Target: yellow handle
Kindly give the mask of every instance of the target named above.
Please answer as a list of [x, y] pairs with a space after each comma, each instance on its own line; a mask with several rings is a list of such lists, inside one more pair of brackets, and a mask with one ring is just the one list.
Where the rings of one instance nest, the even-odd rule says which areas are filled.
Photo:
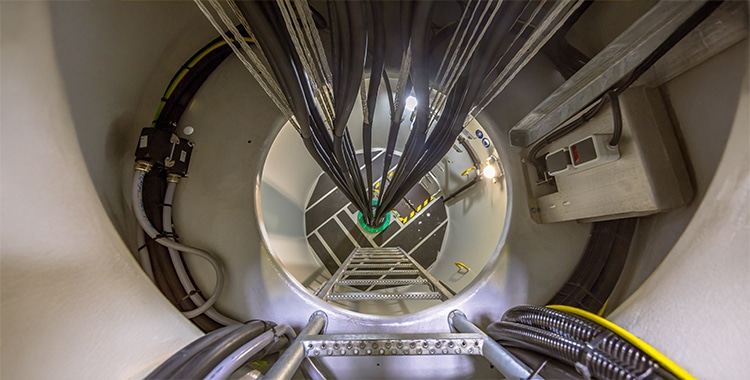
[[471, 269], [468, 266], [461, 262], [456, 262], [454, 263], [459, 269], [459, 271], [463, 270], [466, 272], [467, 272]]

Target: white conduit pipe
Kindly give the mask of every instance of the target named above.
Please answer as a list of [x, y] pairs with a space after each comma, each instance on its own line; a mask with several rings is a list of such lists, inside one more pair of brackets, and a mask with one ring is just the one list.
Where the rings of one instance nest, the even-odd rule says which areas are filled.
[[217, 300], [224, 286], [224, 274], [220, 264], [211, 254], [205, 251], [178, 243], [160, 235], [148, 219], [143, 203], [142, 194], [143, 184], [146, 172], [141, 170], [136, 170], [134, 174], [132, 193], [132, 197], [134, 213], [139, 223], [148, 236], [158, 243], [168, 248], [172, 248], [187, 253], [193, 254], [207, 260], [213, 267], [216, 273], [216, 282], [214, 291], [204, 304], [191, 311], [182, 312], [186, 318], [193, 318], [203, 313], [211, 307]]
[[[171, 260], [180, 281], [186, 293], [189, 297], [197, 306], [201, 306], [205, 304], [203, 297], [198, 293], [190, 279], [179, 251], [173, 248], [168, 247]], [[172, 206], [177, 183], [173, 182], [168, 182], [164, 198], [164, 205], [162, 215], [162, 227], [167, 238], [174, 241], [173, 235], [172, 218]], [[241, 323], [220, 313], [212, 307], [206, 310], [205, 314], [216, 322], [226, 326]]]

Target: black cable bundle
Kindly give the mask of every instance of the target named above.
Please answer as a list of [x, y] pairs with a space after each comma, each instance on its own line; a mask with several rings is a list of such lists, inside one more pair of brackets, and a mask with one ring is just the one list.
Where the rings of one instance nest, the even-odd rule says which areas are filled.
[[[182, 115], [203, 83], [213, 72], [232, 52], [221, 36], [208, 43], [188, 60], [173, 77], [165, 92], [151, 126], [173, 133]], [[168, 249], [146, 235], [146, 246], [150, 254], [149, 258], [154, 275], [154, 283], [170, 302], [182, 311], [194, 310], [196, 305], [185, 291], [170, 257]], [[143, 188], [143, 200], [148, 219], [159, 232], [163, 234], [162, 217], [167, 175], [165, 171], [155, 168], [145, 176]], [[205, 333], [221, 328], [223, 324], [217, 322], [205, 315], [198, 315], [190, 320]], [[188, 276], [193, 284], [192, 276], [183, 261]]]
[[596, 313], [603, 309], [610, 295], [618, 281], [626, 261], [637, 223], [638, 218], [630, 218], [594, 223], [587, 247], [572, 275], [560, 290], [547, 304], [557, 304], [574, 306], [590, 312]]
[[[384, 66], [386, 46], [384, 13], [387, 3], [380, 1], [357, 2], [327, 1], [330, 33], [329, 65], [332, 74], [335, 116], [331, 126], [327, 126], [315, 100], [311, 86], [277, 3], [264, 1], [242, 2], [240, 6], [269, 62], [274, 75], [299, 125], [302, 138], [309, 153], [353, 205], [360, 210], [366, 225], [376, 228], [383, 224], [387, 215], [415, 184], [441, 160], [461, 132], [468, 113], [483, 94], [482, 89], [496, 62], [495, 58], [517, 17], [524, 9], [524, 2], [508, 2], [502, 5], [496, 18], [487, 16], [474, 22], [480, 25], [487, 24], [487, 36], [466, 66], [448, 97], [444, 109], [431, 126], [431, 83], [434, 72], [433, 51], [435, 46], [431, 26], [434, 2], [412, 0], [399, 2], [400, 32], [400, 47], [402, 52], [411, 51], [411, 65], [407, 81], [396, 95], [391, 87]], [[379, 195], [373, 189], [374, 172], [372, 166], [372, 129], [377, 97], [382, 83], [388, 91], [391, 115]], [[369, 85], [363, 90], [367, 95], [362, 129], [365, 172], [363, 176], [347, 124], [369, 62]], [[404, 112], [406, 99], [412, 90], [418, 100], [413, 124], [398, 166], [391, 179], [387, 181]]]
[[[195, 310], [196, 306], [190, 299], [182, 285], [166, 248], [146, 235], [146, 245], [150, 253], [149, 257], [154, 275], [154, 282], [158, 289], [164, 294], [167, 299], [181, 311]], [[144, 206], [149, 219], [157, 230], [163, 233], [162, 222], [162, 216], [163, 202], [166, 185], [166, 175], [163, 171], [153, 170], [146, 175], [143, 188]], [[205, 315], [200, 315], [190, 320], [205, 333], [215, 330], [223, 326]]]

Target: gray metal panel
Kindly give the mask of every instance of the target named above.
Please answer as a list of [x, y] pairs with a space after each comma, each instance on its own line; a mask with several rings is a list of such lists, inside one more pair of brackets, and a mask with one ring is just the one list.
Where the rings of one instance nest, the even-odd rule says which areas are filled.
[[[654, 89], [637, 88], [626, 91], [620, 98], [623, 122], [623, 133], [619, 147], [621, 156], [618, 160], [593, 169], [565, 176], [555, 177], [558, 191], [535, 199], [540, 222], [545, 223], [569, 220], [601, 220], [650, 214], [677, 207], [687, 203], [692, 198], [692, 190], [682, 156], [671, 124], [659, 92]], [[553, 150], [594, 133], [612, 133], [612, 112], [608, 107], [584, 126], [550, 145], [549, 149]]]
[[527, 147], [559, 126], [589, 104], [630, 72], [639, 64], [680, 25], [704, 4], [705, 0], [699, 1], [680, 2], [661, 0], [643, 16], [598, 54], [587, 64], [511, 129], [510, 134], [510, 143], [514, 146]]

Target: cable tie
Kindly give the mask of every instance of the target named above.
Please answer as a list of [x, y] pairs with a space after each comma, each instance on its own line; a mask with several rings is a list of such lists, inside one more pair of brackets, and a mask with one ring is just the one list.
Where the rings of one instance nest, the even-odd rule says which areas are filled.
[[178, 242], [179, 238], [179, 236], [174, 232], [162, 232], [158, 234], [153, 238], [154, 241], [158, 241], [160, 239], [169, 239]]
[[271, 330], [273, 333], [274, 338], [274, 342], [276, 342], [278, 341], [280, 337], [277, 331], [276, 330], [276, 326], [274, 325], [275, 326], [271, 326]]
[[654, 366], [659, 367], [658, 366], [657, 362], [653, 364], [655, 365], [648, 368], [645, 372], [635, 378], [635, 380], [644, 380], [651, 377], [651, 376], [654, 371]]
[[564, 285], [569, 285], [573, 287], [574, 288], [582, 290], [586, 295], [591, 297], [595, 299], [597, 298], [594, 294], [590, 292], [591, 291], [583, 286], [583, 285], [576, 282], [568, 282]]
[[190, 297], [199, 293], [197, 290], [193, 289], [182, 298], [183, 301], [188, 300]]
[[175, 232], [162, 232], [155, 237], [154, 240], [159, 240], [157, 239], [164, 238], [173, 239], [176, 241], [177, 241], [179, 237], [177, 233]]
[[578, 373], [582, 375], [582, 377], [586, 380], [591, 380], [591, 374], [588, 368], [584, 365], [580, 363], [575, 363], [575, 367]]
[[597, 347], [608, 335], [613, 334], [609, 331], [605, 329], [602, 331], [589, 341], [585, 343], [585, 345], [581, 351], [578, 360], [575, 364], [576, 370], [587, 380], [591, 380], [591, 373], [589, 368], [590, 362], [592, 358], [592, 354], [597, 351]]
[[[576, 368], [579, 368], [578, 364], [585, 366], [587, 372], [590, 379], [591, 373], [590, 375], [589, 365], [593, 355], [592, 354], [598, 352], [601, 356], [601, 352], [597, 348], [606, 338], [615, 335], [614, 333], [606, 329], [602, 329], [595, 337], [586, 343], [584, 348], [579, 359], [580, 360], [581, 356], [585, 361], [582, 363], [576, 363]], [[586, 376], [583, 372], [582, 375]]]

